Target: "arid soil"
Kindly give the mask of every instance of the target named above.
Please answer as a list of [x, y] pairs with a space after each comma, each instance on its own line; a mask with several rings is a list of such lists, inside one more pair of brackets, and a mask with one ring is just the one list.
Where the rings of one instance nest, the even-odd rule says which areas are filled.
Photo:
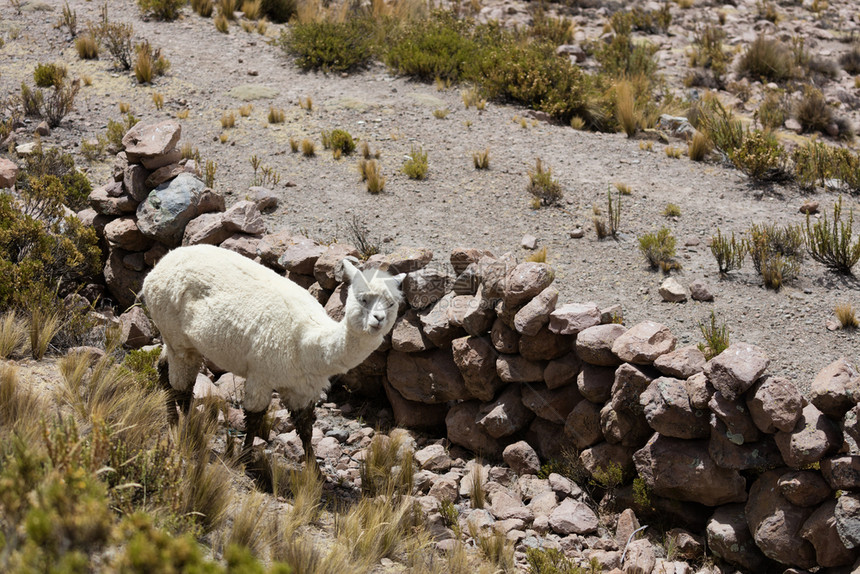
[[[133, 0], [110, 1], [109, 18], [133, 24], [135, 41], [146, 39], [171, 61], [170, 71], [150, 86], [139, 86], [132, 73], [113, 70], [108, 54], [95, 61], [79, 60], [67, 30], [54, 26], [61, 16], [62, 2], [23, 2], [21, 14], [5, 3], [0, 28], [5, 45], [0, 51], [0, 96], [14, 96], [39, 62], [64, 61], [73, 76], [89, 76], [92, 82], [78, 93], [76, 109], [42, 142], [71, 151], [98, 186], [110, 177], [110, 156], [92, 165], [79, 155], [80, 142], [104, 133], [108, 119], [120, 119], [119, 102], [128, 102], [135, 116], [144, 120], [164, 119], [186, 109], [181, 141], [199, 149], [202, 159], [216, 162], [215, 189], [227, 195], [227, 205], [244, 197], [253, 180], [252, 155], [279, 173], [280, 206], [265, 218], [269, 231], [288, 229], [320, 240], [349, 239], [346, 227], [356, 214], [387, 251], [401, 245], [432, 248], [437, 266], [446, 264], [449, 250], [462, 245], [512, 253], [520, 260], [530, 254], [519, 245], [524, 234], [536, 235], [556, 270], [561, 303], [593, 301], [602, 306], [621, 304], [628, 326], [649, 318], [666, 324], [684, 345], [701, 341], [698, 324], [712, 312], [729, 326], [732, 340], [758, 344], [772, 357], [770, 372], [791, 378], [804, 391], [819, 370], [840, 356], [857, 357], [858, 333], [826, 330], [825, 324], [839, 301], [860, 306], [860, 284], [855, 278], [836, 275], [807, 257], [798, 280], [777, 292], [766, 290], [750, 264], [722, 280], [706, 243], [715, 231], [742, 233], [755, 222], [801, 223], [800, 204], [812, 198], [828, 210], [838, 194], [820, 189], [810, 197], [791, 186], [754, 187], [743, 174], [716, 159], [702, 163], [668, 157], [659, 141], [648, 152], [623, 134], [590, 133], [533, 119], [527, 109], [490, 102], [483, 112], [464, 107], [458, 86], [444, 91], [392, 75], [381, 63], [350, 76], [302, 73], [274, 42], [283, 27], [270, 25], [266, 36], [246, 32], [233, 22], [228, 34], [217, 33], [212, 22], [185, 9], [181, 19], [167, 23], [142, 18]], [[687, 10], [672, 4], [673, 21], [666, 36], [647, 36], [662, 47], [657, 54], [670, 91], [690, 97], [681, 80], [689, 68], [685, 52], [697, 23], [716, 18], [716, 10], [727, 10], [727, 44], [740, 48], [764, 29], [785, 37], [800, 34], [817, 54], [835, 59], [851, 45], [840, 40], [857, 29], [859, 15], [847, 0], [833, 2], [820, 16], [795, 4], [777, 7], [784, 19], [775, 25], [758, 19], [755, 0], [732, 5], [695, 5]], [[714, 303], [664, 303], [657, 291], [663, 274], [651, 271], [638, 249], [638, 236], [666, 225], [678, 239], [681, 283], [704, 277], [715, 296]], [[320, 131], [342, 128], [379, 151], [386, 184], [382, 195], [369, 195], [358, 175], [356, 156], [335, 160], [320, 144]], [[623, 197], [619, 239], [598, 241], [591, 222], [593, 204], [605, 211], [607, 190], [619, 182], [629, 184], [633, 194]], [[540, 157], [562, 185], [565, 195], [561, 206], [531, 210], [527, 172]], [[571, 10], [581, 41], [597, 39], [606, 18], [606, 9]], [[425, 181], [410, 181], [399, 169], [413, 145], [428, 152], [429, 174]], [[503, 13], [511, 22], [528, 22], [528, 4], [508, 2], [485, 6], [481, 17]], [[272, 88], [274, 97], [253, 100], [251, 117], [238, 117], [247, 85]], [[98, 19], [99, 3], [71, 1], [80, 29]], [[313, 159], [290, 153], [289, 137], [310, 138], [318, 145]], [[853, 78], [843, 72], [824, 89], [828, 97], [841, 90], [860, 97]], [[722, 94], [743, 115], [751, 116], [762, 87], [754, 83], [746, 107], [732, 94]], [[474, 170], [472, 152], [489, 148], [490, 170]], [[287, 122], [275, 125], [266, 122], [270, 105], [285, 110]], [[221, 129], [221, 115], [232, 110], [236, 116], [235, 128]], [[682, 214], [674, 219], [661, 215], [668, 202], [679, 205]], [[35, 120], [19, 134], [18, 143], [31, 141]], [[841, 111], [857, 124], [858, 112], [844, 104]], [[162, 93], [165, 107], [157, 111], [151, 96]], [[299, 98], [312, 98], [312, 112], [299, 107]], [[860, 211], [857, 197], [845, 197], [847, 204]], [[433, 116], [436, 109], [451, 110], [443, 120]], [[579, 240], [569, 236], [579, 226], [586, 232]], [[670, 145], [687, 149], [679, 139]]]

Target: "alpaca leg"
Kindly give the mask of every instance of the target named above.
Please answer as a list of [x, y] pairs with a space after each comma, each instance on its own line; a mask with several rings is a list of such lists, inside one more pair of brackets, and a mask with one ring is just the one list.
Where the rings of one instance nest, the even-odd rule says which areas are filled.
[[158, 363], [159, 379], [162, 386], [168, 390], [168, 421], [177, 422], [176, 408], [178, 405], [183, 414], [188, 414], [193, 396], [193, 387], [202, 362], [202, 356], [194, 350], [178, 351], [165, 342], [165, 346]]
[[316, 467], [316, 460], [312, 445], [313, 425], [316, 419], [315, 412], [315, 403], [313, 401], [305, 407], [294, 412], [294, 420], [297, 432], [302, 442], [305, 454], [306, 464], [312, 464]]
[[176, 392], [170, 384], [169, 377], [169, 366], [166, 352], [162, 351], [157, 363], [157, 368], [159, 385], [166, 391], [166, 406], [168, 423], [172, 426], [178, 423], [178, 416], [176, 408]]
[[241, 463], [248, 465], [252, 462], [252, 455], [254, 439], [259, 435], [261, 425], [267, 411], [266, 410], [258, 411], [251, 411], [246, 409], [244, 411], [246, 435], [243, 444], [242, 452], [239, 459]]

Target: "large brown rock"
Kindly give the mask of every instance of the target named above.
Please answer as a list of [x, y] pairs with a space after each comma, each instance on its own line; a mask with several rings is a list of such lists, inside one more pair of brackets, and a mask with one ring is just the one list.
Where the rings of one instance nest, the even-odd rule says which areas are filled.
[[709, 401], [709, 408], [716, 416], [727, 427], [730, 440], [736, 444], [743, 444], [757, 441], [760, 436], [760, 432], [754, 423], [746, 407], [745, 400], [729, 400], [724, 397], [721, 392], [717, 390]]
[[706, 363], [704, 371], [710, 383], [729, 400], [735, 400], [748, 390], [765, 371], [770, 362], [763, 350], [756, 346], [745, 343], [735, 343]]
[[129, 253], [121, 249], [112, 249], [107, 259], [104, 270], [105, 283], [110, 293], [119, 308], [125, 309], [132, 306], [136, 300], [136, 294], [141, 291], [145, 273], [130, 268], [124, 263], [124, 259]]
[[640, 402], [640, 397], [655, 378], [659, 377], [659, 373], [650, 367], [633, 365], [628, 363], [620, 366], [616, 369], [611, 394], [610, 402], [615, 409], [626, 409], [638, 414], [643, 414], [644, 410]]
[[386, 254], [379, 254], [369, 257], [367, 264], [367, 268], [378, 268], [393, 275], [404, 273], [411, 273], [423, 268], [432, 260], [433, 254], [431, 250], [425, 248], [403, 247], [399, 247], [394, 252]]
[[452, 357], [450, 351], [436, 349], [418, 353], [403, 353], [391, 350], [388, 355], [387, 375], [390, 384], [408, 400], [432, 404], [471, 398], [461, 374]]
[[280, 230], [275, 232], [266, 234], [261, 237], [258, 246], [258, 255], [262, 263], [267, 266], [280, 272], [287, 271], [279, 262], [280, 258], [289, 246], [294, 244], [298, 239], [287, 230]]
[[449, 344], [456, 338], [466, 334], [462, 327], [452, 320], [453, 316], [449, 312], [454, 302], [459, 297], [452, 292], [447, 294], [436, 302], [427, 310], [419, 314], [419, 318], [421, 322], [423, 331], [427, 338], [436, 345], [441, 347]]
[[139, 202], [129, 196], [122, 193], [122, 187], [121, 183], [111, 182], [92, 190], [88, 197], [88, 201], [91, 207], [96, 210], [99, 214], [105, 215], [118, 216], [130, 213], [134, 213], [138, 206]]
[[827, 458], [821, 461], [820, 467], [823, 476], [832, 489], [836, 490], [846, 490], [857, 491], [860, 487], [860, 456], [856, 455], [844, 455], [839, 457]]
[[837, 499], [831, 499], [818, 507], [803, 525], [800, 531], [801, 537], [811, 543], [815, 549], [816, 564], [825, 568], [832, 568], [851, 565], [857, 559], [858, 553], [856, 549], [849, 550], [838, 536], [835, 513]]
[[[625, 480], [631, 477], [634, 471], [633, 456], [634, 448], [606, 442], [600, 442], [580, 452], [580, 461], [585, 469], [595, 478], [602, 478], [614, 479], [621, 478]], [[620, 470], [621, 477], [617, 476]]]
[[708, 404], [715, 391], [708, 381], [704, 373], [698, 373], [684, 381], [692, 408], [709, 409]]
[[655, 433], [645, 446], [634, 453], [633, 458], [639, 475], [656, 495], [679, 500], [696, 502], [709, 506], [717, 506], [734, 502], [742, 502], [746, 500], [746, 484], [744, 478], [736, 471], [718, 467], [710, 457], [708, 451], [707, 441], [678, 439], [665, 437]]
[[496, 318], [492, 326], [491, 333], [491, 340], [496, 350], [501, 353], [510, 354], [518, 352], [520, 335], [513, 329], [507, 326], [501, 318]]
[[477, 422], [492, 438], [500, 438], [518, 433], [527, 427], [535, 417], [534, 413], [522, 403], [521, 385], [511, 384], [504, 389], [496, 400], [490, 403], [482, 404]]
[[621, 364], [621, 360], [612, 352], [612, 347], [616, 339], [627, 330], [623, 325], [612, 323], [602, 325], [596, 325], [583, 330], [577, 334], [575, 350], [577, 354], [583, 361], [592, 365], [614, 367]]
[[550, 314], [549, 323], [549, 327], [552, 332], [565, 335], [575, 335], [591, 327], [599, 325], [601, 316], [599, 308], [592, 301], [584, 304], [570, 303], [557, 308]]
[[535, 417], [524, 435], [524, 439], [535, 448], [542, 460], [548, 460], [563, 456], [566, 449], [565, 441], [560, 441], [559, 437], [563, 436], [564, 426], [556, 424], [546, 419], [539, 417]]
[[793, 431], [789, 432], [780, 431], [774, 436], [783, 458], [788, 466], [798, 469], [821, 460], [828, 454], [837, 450], [842, 443], [841, 433], [836, 425], [812, 404], [808, 404], [804, 408]]
[[167, 180], [158, 181], [157, 183], [149, 181], [150, 173], [145, 167], [138, 164], [129, 164], [124, 170], [122, 181], [122, 188], [126, 194], [138, 202], [143, 201], [152, 189], [163, 183]]
[[416, 311], [413, 309], [408, 309], [402, 316], [398, 317], [393, 328], [391, 338], [391, 343], [394, 350], [407, 353], [418, 352], [428, 350], [434, 347], [433, 343], [427, 338], [422, 329], [421, 323]]
[[608, 401], [612, 394], [612, 389], [615, 379], [615, 368], [611, 367], [596, 366], [588, 362], [582, 364], [582, 369], [577, 378], [577, 386], [583, 396], [587, 399], [595, 403], [604, 403]]
[[452, 345], [453, 360], [462, 374], [466, 388], [472, 396], [483, 401], [491, 401], [502, 384], [496, 372], [496, 361], [498, 354], [487, 337], [463, 337], [453, 340]]
[[496, 458], [500, 456], [502, 451], [501, 444], [484, 430], [478, 423], [481, 404], [475, 400], [461, 402], [451, 407], [445, 419], [448, 439], [451, 443], [460, 445], [480, 455]]
[[554, 334], [544, 325], [535, 335], [521, 335], [519, 342], [519, 352], [524, 358], [535, 361], [548, 360], [559, 358], [572, 350], [573, 337], [569, 336]]
[[189, 245], [204, 244], [219, 245], [233, 234], [224, 226], [222, 214], [217, 213], [204, 213], [190, 220], [187, 224], [184, 231], [182, 241], [182, 245]]
[[386, 377], [382, 377], [383, 387], [394, 416], [394, 421], [397, 426], [420, 429], [438, 429], [444, 427], [448, 408], [446, 404], [429, 404], [405, 399], [395, 388], [391, 386]]
[[575, 353], [571, 352], [561, 357], [553, 360], [548, 363], [544, 372], [544, 379], [548, 388], [553, 389], [569, 385], [574, 384], [581, 369], [581, 361]]
[[477, 263], [481, 258], [487, 256], [492, 257], [492, 253], [486, 250], [471, 248], [454, 248], [450, 255], [450, 262], [456, 274], [459, 275], [471, 264]]
[[625, 407], [614, 408], [612, 403], [606, 403], [600, 411], [600, 421], [602, 434], [609, 443], [638, 448], [646, 442], [653, 432], [648, 423], [643, 412], [635, 412]]
[[704, 354], [695, 346], [686, 346], [660, 356], [654, 362], [654, 367], [665, 375], [682, 379], [687, 379], [695, 374], [703, 371], [706, 362]]
[[579, 450], [587, 448], [603, 440], [604, 440], [600, 424], [600, 407], [588, 400], [581, 400], [573, 409], [569, 414], [565, 422], [564, 432], [566, 436], [572, 440], [575, 447]]
[[686, 388], [683, 381], [669, 377], [661, 377], [652, 381], [640, 397], [640, 403], [644, 410], [645, 417], [651, 428], [665, 436], [684, 439], [706, 438], [709, 434], [709, 418], [704, 410], [693, 409], [690, 403]]
[[450, 288], [451, 279], [445, 271], [432, 267], [425, 267], [406, 275], [402, 285], [403, 293], [410, 306], [415, 309], [423, 309], [441, 299]]
[[837, 499], [837, 504], [834, 512], [836, 520], [836, 526], [839, 537], [845, 546], [850, 549], [855, 549], [860, 547], [860, 494], [854, 493], [845, 493]]
[[0, 189], [11, 188], [16, 182], [19, 170], [18, 166], [13, 162], [6, 158], [0, 158]]
[[551, 390], [543, 384], [534, 383], [522, 386], [522, 400], [524, 405], [538, 416], [557, 424], [564, 424], [569, 414], [573, 409], [583, 398], [574, 385]]
[[469, 335], [480, 336], [486, 334], [493, 325], [496, 316], [493, 301], [485, 297], [483, 293], [483, 287], [479, 286], [470, 306], [463, 313], [461, 322], [464, 329]]
[[280, 267], [290, 272], [305, 275], [313, 275], [315, 265], [320, 256], [326, 252], [327, 247], [319, 244], [311, 239], [304, 238], [300, 238], [296, 241], [286, 246], [286, 247], [279, 257], [278, 262]]
[[812, 545], [800, 536], [801, 529], [812, 513], [812, 509], [794, 506], [779, 493], [778, 482], [784, 470], [772, 470], [764, 473], [752, 484], [745, 510], [748, 525], [755, 541], [765, 556], [782, 564], [803, 568], [815, 567], [815, 551]]
[[250, 259], [256, 259], [257, 249], [259, 240], [258, 236], [239, 233], [235, 233], [220, 243], [220, 247], [236, 252]]
[[536, 335], [549, 321], [550, 317], [550, 313], [554, 311], [557, 303], [559, 294], [558, 290], [551, 286], [546, 288], [524, 306], [515, 314], [514, 321], [514, 327], [516, 331], [523, 335]]
[[762, 432], [769, 433], [774, 433], [778, 431], [791, 432], [794, 428], [802, 412], [803, 404], [803, 399], [795, 385], [787, 379], [779, 377], [764, 376], [746, 393], [746, 403], [753, 421]]
[[122, 139], [122, 143], [129, 162], [134, 163], [145, 157], [161, 156], [168, 153], [176, 147], [181, 135], [181, 123], [171, 119], [154, 123], [150, 122], [140, 122], [136, 124], [126, 132]]
[[549, 526], [556, 533], [563, 536], [574, 534], [582, 535], [591, 533], [596, 531], [598, 527], [598, 517], [590, 507], [584, 503], [571, 498], [567, 498], [561, 502], [549, 516]]
[[131, 349], [138, 349], [152, 342], [155, 331], [154, 326], [140, 306], [132, 306], [129, 310], [123, 313], [119, 318], [121, 325], [121, 340], [124, 346]]
[[674, 350], [676, 343], [676, 339], [666, 326], [652, 321], [645, 321], [632, 327], [615, 339], [612, 348], [612, 352], [623, 361], [638, 364], [651, 364], [660, 356]]
[[540, 470], [540, 460], [534, 449], [525, 441], [518, 441], [505, 447], [502, 454], [504, 461], [519, 475], [536, 475]]
[[506, 277], [502, 295], [505, 305], [515, 307], [527, 302], [551, 284], [554, 278], [554, 273], [550, 266], [544, 263], [526, 262], [515, 266]]
[[[334, 243], [329, 245], [326, 249], [318, 258], [314, 264], [313, 270], [313, 274], [317, 281], [323, 289], [333, 290], [342, 279], [343, 268], [342, 263], [343, 259], [349, 256], [354, 257], [358, 257], [359, 253], [357, 249], [351, 245], [339, 243]], [[284, 265], [288, 270], [294, 270]]]
[[784, 463], [772, 435], [764, 435], [759, 441], [736, 443], [737, 436], [729, 431], [724, 423], [712, 413], [710, 420], [709, 454], [716, 464], [723, 468], [738, 470], [754, 470], [759, 472], [766, 470], [783, 466]]
[[262, 215], [254, 202], [246, 200], [243, 200], [236, 203], [223, 213], [223, 219], [224, 225], [230, 232], [237, 232], [255, 235], [259, 235], [265, 233], [265, 225], [262, 218]]
[[750, 572], [763, 572], [767, 564], [767, 560], [756, 545], [747, 523], [743, 504], [727, 504], [716, 509], [706, 527], [706, 532], [708, 547], [714, 554], [730, 564], [744, 569]]
[[816, 506], [832, 496], [833, 492], [820, 473], [812, 470], [789, 471], [780, 476], [777, 484], [781, 494], [790, 502], [796, 506], [805, 507]]
[[152, 244], [152, 240], [141, 233], [136, 224], [134, 216], [123, 216], [113, 220], [105, 225], [104, 230], [104, 237], [111, 246], [120, 248], [129, 251], [142, 251], [148, 249]]
[[855, 364], [843, 357], [838, 359], [820, 371], [813, 381], [810, 391], [810, 401], [822, 412], [835, 420], [839, 420], [850, 409], [860, 401], [860, 372]]
[[542, 381], [545, 364], [541, 362], [531, 361], [519, 355], [505, 355], [503, 354], [498, 356], [496, 363], [497, 372], [502, 381], [506, 383], [533, 383]]

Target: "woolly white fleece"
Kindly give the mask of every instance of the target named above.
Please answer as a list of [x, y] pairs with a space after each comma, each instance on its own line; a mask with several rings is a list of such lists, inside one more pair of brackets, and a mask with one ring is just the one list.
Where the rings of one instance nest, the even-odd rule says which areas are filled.
[[232, 251], [209, 245], [179, 247], [166, 255], [145, 278], [142, 291], [143, 299], [162, 336], [167, 354], [171, 387], [180, 390], [191, 389], [204, 356], [222, 368], [246, 378], [244, 409], [258, 413], [269, 406], [272, 390], [277, 390], [283, 403], [291, 410], [299, 409], [318, 399], [321, 392], [328, 389], [330, 376], [344, 373], [359, 364], [382, 343], [384, 335], [393, 327], [401, 297], [399, 286], [402, 276], [393, 277], [381, 271], [368, 278], [348, 261], [344, 261], [344, 272], [351, 281], [343, 321], [335, 322], [306, 290], [276, 272]]

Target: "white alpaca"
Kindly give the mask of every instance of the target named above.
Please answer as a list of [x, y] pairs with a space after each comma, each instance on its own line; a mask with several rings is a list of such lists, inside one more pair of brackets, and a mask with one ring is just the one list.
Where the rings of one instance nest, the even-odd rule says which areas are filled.
[[169, 389], [168, 414], [173, 423], [177, 420], [176, 405], [186, 413], [190, 405], [192, 390], [204, 356], [222, 368], [246, 378], [244, 407], [246, 424], [245, 453], [250, 450], [274, 391], [278, 392], [282, 403], [291, 411], [309, 463], [315, 463], [311, 442], [315, 402], [329, 386], [329, 377], [344, 373], [364, 361], [381, 343], [394, 324], [401, 299], [400, 286], [404, 275], [393, 276], [381, 271], [360, 272], [348, 259], [343, 261], [344, 274], [350, 281], [344, 319], [338, 323], [331, 319], [320, 304], [303, 288], [272, 270], [232, 251], [207, 244], [177, 248], [166, 255], [145, 278], [142, 291], [143, 299], [162, 336], [164, 348], [159, 364], [162, 383]]

